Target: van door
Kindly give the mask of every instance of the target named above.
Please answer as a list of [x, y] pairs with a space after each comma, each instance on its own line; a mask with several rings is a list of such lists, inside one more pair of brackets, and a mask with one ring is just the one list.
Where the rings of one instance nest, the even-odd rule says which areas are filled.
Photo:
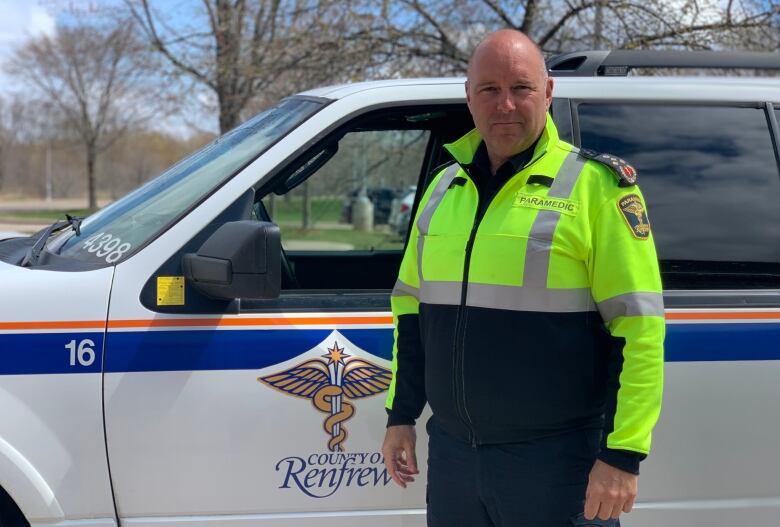
[[[439, 114], [418, 108], [385, 110], [365, 115], [335, 130], [259, 186], [223, 212], [209, 228], [238, 219], [271, 219], [281, 226], [284, 254], [283, 292], [279, 299], [222, 301], [207, 298], [180, 281], [182, 254], [197, 250], [209, 233], [198, 234], [149, 277], [132, 276], [126, 283], [142, 278], [141, 291], [122, 291], [122, 298], [134, 298], [156, 316], [146, 321], [111, 320], [107, 354], [116, 356], [106, 380], [106, 422], [112, 473], [120, 519], [134, 525], [156, 525], [173, 521], [178, 525], [322, 525], [357, 526], [424, 525], [424, 478], [420, 478], [410, 491], [397, 488], [386, 473], [380, 451], [385, 425], [384, 396], [391, 379], [392, 320], [388, 296], [397, 276], [406, 230], [399, 203], [408, 192], [415, 192], [439, 157], [438, 145], [456, 133], [445, 107]], [[425, 464], [425, 437], [420, 427], [420, 464]], [[466, 107], [457, 107], [461, 119]]]
[[667, 316], [665, 387], [661, 418], [653, 436], [653, 451], [643, 464], [637, 511], [630, 515], [631, 526], [771, 525], [780, 513], [780, 458], [777, 451], [780, 424], [780, 289], [780, 174], [770, 125], [775, 118], [764, 103], [734, 104], [670, 103], [615, 101], [579, 101], [576, 106], [581, 146], [623, 157], [638, 169], [640, 186], [646, 199], [661, 266]]

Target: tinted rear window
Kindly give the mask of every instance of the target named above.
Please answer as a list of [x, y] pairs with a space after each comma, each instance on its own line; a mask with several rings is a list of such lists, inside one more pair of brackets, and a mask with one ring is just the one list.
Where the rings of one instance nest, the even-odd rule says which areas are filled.
[[[636, 167], [640, 175], [639, 184], [647, 200], [660, 260], [737, 263], [741, 262], [780, 263], [780, 181], [765, 110], [756, 108], [582, 103], [578, 111], [582, 146], [598, 151], [611, 153], [624, 158]], [[780, 271], [777, 265], [769, 268]]]

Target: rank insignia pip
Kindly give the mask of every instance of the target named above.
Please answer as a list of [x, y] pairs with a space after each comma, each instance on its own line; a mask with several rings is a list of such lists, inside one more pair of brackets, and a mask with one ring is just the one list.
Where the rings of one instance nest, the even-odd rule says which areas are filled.
[[638, 174], [636, 169], [621, 158], [605, 153], [598, 153], [592, 150], [586, 149], [580, 149], [580, 155], [600, 163], [607, 166], [618, 177], [619, 186], [624, 187], [636, 185]]
[[634, 194], [630, 194], [621, 198], [618, 202], [618, 206], [626, 222], [634, 237], [641, 240], [648, 239], [651, 231], [649, 222], [644, 205], [638, 195]]

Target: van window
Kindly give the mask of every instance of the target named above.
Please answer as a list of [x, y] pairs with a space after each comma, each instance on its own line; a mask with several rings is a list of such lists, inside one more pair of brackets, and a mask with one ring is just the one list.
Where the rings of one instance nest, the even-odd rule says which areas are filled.
[[311, 251], [398, 250], [403, 247], [403, 238], [409, 218], [407, 211], [413, 200], [417, 182], [420, 176], [430, 135], [429, 130], [358, 130], [347, 133], [338, 141], [336, 152], [302, 184], [283, 196], [269, 194], [263, 198], [263, 204], [271, 219], [281, 227], [283, 249], [290, 251]]
[[[646, 198], [662, 268], [687, 268], [693, 273], [707, 272], [712, 276], [713, 269], [720, 269], [724, 274], [759, 273], [778, 275], [780, 268], [780, 181], [766, 114], [763, 108], [609, 103], [579, 103], [578, 110], [581, 146], [620, 156], [636, 167], [639, 173], [639, 184]], [[726, 281], [717, 286], [744, 286], [744, 280]], [[701, 264], [691, 266], [691, 262], [710, 263], [709, 267]]]

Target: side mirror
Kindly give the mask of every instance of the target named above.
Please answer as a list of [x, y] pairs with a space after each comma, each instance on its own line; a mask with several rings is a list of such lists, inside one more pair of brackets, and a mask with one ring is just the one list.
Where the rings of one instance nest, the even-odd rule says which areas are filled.
[[245, 220], [226, 223], [220, 227], [207, 239], [196, 253], [184, 254], [182, 264], [185, 277], [195, 289], [212, 298], [231, 300], [238, 298], [275, 298], [279, 296], [281, 285], [281, 240], [279, 227], [273, 223]]

